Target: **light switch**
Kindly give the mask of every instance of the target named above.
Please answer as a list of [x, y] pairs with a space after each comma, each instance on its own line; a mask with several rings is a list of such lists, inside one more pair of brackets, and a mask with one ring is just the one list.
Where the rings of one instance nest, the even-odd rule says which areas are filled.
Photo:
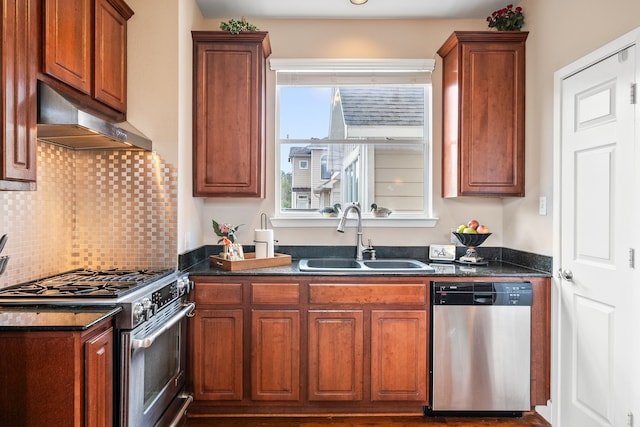
[[542, 216], [546, 216], [547, 214], [547, 198], [543, 196], [542, 195], [539, 199], [539, 215]]

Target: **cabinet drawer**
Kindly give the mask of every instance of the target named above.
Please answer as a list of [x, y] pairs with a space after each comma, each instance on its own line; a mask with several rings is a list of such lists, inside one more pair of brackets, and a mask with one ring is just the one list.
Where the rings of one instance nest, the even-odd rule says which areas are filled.
[[253, 304], [298, 304], [300, 293], [299, 286], [297, 283], [293, 284], [289, 283], [253, 283], [251, 286], [252, 293], [251, 300]]
[[310, 303], [315, 304], [340, 303], [367, 303], [371, 304], [380, 303], [413, 304], [426, 304], [426, 288], [424, 284], [395, 284], [391, 285], [385, 284], [310, 284], [309, 288], [310, 296]]
[[195, 282], [195, 298], [196, 304], [242, 304], [242, 284], [238, 283], [226, 283], [222, 284], [202, 283]]

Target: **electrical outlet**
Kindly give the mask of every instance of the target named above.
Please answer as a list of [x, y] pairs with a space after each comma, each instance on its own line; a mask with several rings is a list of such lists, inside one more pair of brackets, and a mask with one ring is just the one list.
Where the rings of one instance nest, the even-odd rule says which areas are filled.
[[542, 195], [539, 199], [539, 215], [542, 216], [546, 216], [547, 214], [547, 198], [543, 196]]

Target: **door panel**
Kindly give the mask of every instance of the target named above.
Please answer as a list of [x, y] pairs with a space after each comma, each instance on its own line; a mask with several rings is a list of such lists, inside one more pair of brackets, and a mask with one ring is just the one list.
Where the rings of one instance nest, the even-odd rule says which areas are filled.
[[363, 310], [319, 310], [309, 312], [309, 347], [308, 351], [309, 367], [308, 400], [313, 401], [360, 401], [363, 397], [363, 367], [364, 347]]
[[252, 379], [252, 400], [265, 400], [296, 401], [300, 399], [300, 312], [296, 310], [252, 310], [252, 361], [251, 365]]
[[611, 401], [608, 397], [609, 382], [613, 377], [612, 370], [613, 352], [614, 346], [612, 328], [614, 324], [614, 307], [591, 300], [577, 295], [574, 302], [576, 325], [572, 339], [573, 353], [575, 357], [573, 364], [574, 370], [575, 404], [593, 419], [605, 422], [611, 413]]

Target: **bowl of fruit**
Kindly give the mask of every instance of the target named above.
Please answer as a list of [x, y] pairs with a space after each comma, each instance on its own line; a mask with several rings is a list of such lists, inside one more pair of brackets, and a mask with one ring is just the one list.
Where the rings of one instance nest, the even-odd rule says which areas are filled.
[[479, 224], [478, 220], [471, 220], [466, 224], [461, 224], [453, 233], [463, 246], [470, 247], [480, 246], [491, 234], [489, 228], [484, 225]]

